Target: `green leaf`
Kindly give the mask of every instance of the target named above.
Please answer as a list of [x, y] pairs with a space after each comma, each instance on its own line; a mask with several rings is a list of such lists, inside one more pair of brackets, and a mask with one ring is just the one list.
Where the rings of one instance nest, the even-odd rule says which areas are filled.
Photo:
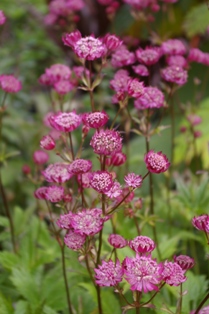
[[186, 33], [189, 37], [192, 37], [197, 34], [203, 34], [206, 30], [209, 24], [209, 12], [207, 7], [207, 3], [203, 3], [190, 9], [187, 15], [186, 15], [183, 27]]
[[5, 216], [0, 216], [0, 226], [7, 227], [9, 227], [9, 222], [8, 218], [4, 217]]
[[12, 271], [12, 268], [16, 266], [19, 262], [20, 264], [20, 260], [19, 258], [16, 254], [5, 251], [1, 251], [3, 252], [0, 252], [0, 264], [5, 268], [11, 271]]
[[0, 313], [3, 314], [13, 314], [14, 312], [11, 301], [9, 300], [0, 292]]

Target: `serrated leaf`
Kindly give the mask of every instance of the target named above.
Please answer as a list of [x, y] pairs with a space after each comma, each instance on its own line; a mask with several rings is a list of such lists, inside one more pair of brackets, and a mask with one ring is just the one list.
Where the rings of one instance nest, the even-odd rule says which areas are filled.
[[190, 9], [190, 10], [186, 16], [185, 19], [183, 26], [184, 29], [186, 33], [189, 37], [191, 37], [197, 34], [203, 34], [206, 30], [209, 24], [209, 13], [206, 2], [204, 3]]
[[13, 314], [14, 312], [11, 301], [9, 300], [0, 292], [0, 313], [3, 314]]
[[5, 251], [1, 251], [3, 252], [0, 252], [0, 264], [5, 268], [11, 271], [13, 267], [15, 267], [19, 262], [20, 264], [20, 260], [19, 258], [16, 254]]

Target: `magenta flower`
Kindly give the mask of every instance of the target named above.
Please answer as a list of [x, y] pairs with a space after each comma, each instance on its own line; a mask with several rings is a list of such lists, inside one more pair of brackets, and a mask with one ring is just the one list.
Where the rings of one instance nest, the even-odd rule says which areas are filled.
[[125, 278], [131, 286], [131, 290], [143, 291], [145, 293], [150, 292], [148, 291], [158, 290], [157, 284], [158, 285], [161, 281], [162, 264], [159, 264], [149, 256], [140, 256], [137, 254], [135, 258], [131, 258], [127, 257], [124, 260], [122, 264], [124, 272]]
[[163, 267], [162, 275], [162, 279], [168, 284], [171, 286], [177, 286], [186, 281], [187, 278], [185, 277], [183, 269], [176, 263], [165, 261]]
[[162, 152], [158, 152], [156, 153], [152, 150], [151, 150], [145, 155], [144, 160], [146, 164], [147, 169], [152, 173], [159, 173], [167, 171], [170, 165], [170, 163], [167, 158]]
[[187, 61], [183, 56], [179, 55], [171, 55], [166, 58], [166, 63], [167, 61], [168, 66], [177, 66], [183, 68], [187, 67]]
[[51, 86], [52, 85], [59, 81], [64, 80], [69, 80], [72, 72], [71, 71], [69, 67], [65, 65], [61, 64], [55, 64], [45, 70], [45, 73], [46, 75], [50, 81]]
[[122, 193], [122, 189], [120, 183], [116, 181], [115, 180], [111, 188], [106, 192], [105, 191], [105, 195], [111, 199], [115, 199], [121, 195]]
[[45, 152], [40, 150], [38, 150], [34, 152], [33, 155], [33, 160], [35, 164], [40, 165], [41, 165], [48, 162], [49, 158], [49, 157], [48, 153]]
[[129, 79], [128, 82], [127, 89], [128, 95], [132, 97], [137, 98], [143, 95], [145, 91], [144, 85], [143, 82], [140, 82], [136, 79]]
[[57, 130], [59, 131], [66, 132], [71, 132], [77, 128], [78, 128], [81, 123], [81, 116], [77, 115], [74, 110], [73, 112], [59, 112], [56, 114], [52, 115], [49, 117], [49, 121], [52, 127]]
[[1, 9], [0, 12], [0, 25], [2, 25], [6, 22], [6, 18], [3, 11]]
[[67, 213], [69, 214], [60, 215], [60, 218], [56, 221], [58, 222], [56, 222], [59, 228], [64, 229], [70, 229], [71, 225], [71, 219], [73, 215], [73, 213], [71, 212]]
[[200, 124], [202, 122], [202, 118], [200, 116], [193, 114], [191, 114], [187, 116], [187, 119], [191, 124], [193, 126]]
[[113, 80], [110, 81], [110, 88], [117, 92], [122, 91], [126, 92], [127, 90], [127, 85], [130, 78], [129, 74], [128, 76], [128, 71], [121, 69], [122, 70], [118, 70], [115, 74]]
[[95, 128], [97, 129], [105, 125], [109, 119], [109, 117], [107, 113], [103, 111], [102, 112], [96, 111], [98, 112], [95, 112], [83, 114], [82, 119], [83, 123], [91, 128]]
[[139, 62], [148, 66], [152, 65], [156, 63], [157, 63], [161, 56], [161, 53], [160, 48], [156, 47], [147, 47], [144, 49], [140, 48], [137, 50], [136, 51], [136, 57]]
[[68, 166], [68, 170], [72, 175], [76, 175], [88, 172], [91, 170], [92, 166], [92, 162], [89, 160], [81, 159], [77, 159], [75, 160]]
[[116, 68], [119, 67], [121, 67], [127, 65], [133, 64], [135, 61], [135, 56], [133, 52], [129, 52], [125, 45], [121, 45], [112, 55], [111, 61], [111, 65]]
[[186, 255], [180, 255], [178, 256], [174, 256], [174, 262], [178, 264], [182, 269], [182, 270], [187, 271], [187, 270], [192, 268], [195, 264], [195, 263], [194, 259]]
[[55, 90], [58, 94], [63, 95], [67, 94], [68, 93], [73, 90], [74, 86], [72, 83], [66, 80], [61, 80], [57, 82], [53, 86]]
[[65, 34], [62, 38], [64, 44], [71, 47], [71, 48], [75, 48], [74, 47], [77, 41], [81, 39], [82, 37], [80, 31], [77, 30], [71, 33]]
[[47, 189], [45, 196], [48, 201], [49, 199], [49, 201], [54, 203], [59, 202], [64, 198], [64, 187], [58, 186], [49, 186]]
[[129, 241], [129, 247], [137, 253], [141, 253], [143, 254], [152, 252], [155, 248], [155, 244], [153, 240], [151, 238], [144, 236], [138, 236], [132, 240]]
[[99, 130], [101, 131], [96, 131], [96, 132], [93, 136], [90, 142], [90, 144], [96, 154], [108, 156], [108, 155], [112, 155], [117, 152], [122, 150], [122, 139], [119, 132], [112, 130]]
[[99, 193], [106, 193], [110, 190], [113, 185], [113, 181], [112, 176], [109, 172], [105, 171], [95, 171], [97, 172], [92, 172], [90, 182], [90, 186], [94, 189]]
[[151, 87], [145, 87], [144, 90], [144, 94], [140, 97], [134, 101], [134, 104], [135, 108], [141, 110], [150, 109], [164, 107], [165, 101], [164, 99], [164, 95], [158, 88], [149, 86]]
[[98, 233], [103, 227], [104, 222], [108, 219], [110, 218], [108, 217], [103, 218], [102, 215], [102, 210], [98, 208], [94, 208], [92, 209], [88, 209], [82, 210], [82, 211], [72, 215], [70, 225], [74, 230], [77, 233], [83, 235], [93, 235]]
[[116, 152], [113, 156], [112, 154], [110, 161], [110, 165], [117, 166], [119, 166], [125, 163], [127, 159], [126, 155], [122, 152], [118, 151], [120, 152]]
[[182, 41], [178, 39], [170, 39], [162, 43], [161, 48], [162, 53], [169, 55], [182, 55], [186, 54], [186, 48]]
[[124, 180], [129, 187], [135, 188], [139, 188], [142, 184], [143, 181], [141, 176], [134, 173], [131, 173], [127, 174], [124, 178]]
[[54, 149], [56, 144], [55, 143], [54, 139], [49, 135], [45, 135], [45, 137], [44, 135], [40, 141], [40, 147], [47, 150], [52, 150]]
[[205, 214], [198, 216], [193, 218], [192, 221], [193, 226], [197, 229], [203, 231], [207, 233], [209, 233], [209, 215]]
[[79, 251], [83, 246], [86, 240], [86, 235], [82, 235], [77, 233], [75, 233], [73, 229], [69, 229], [69, 230], [65, 236], [64, 238], [64, 242], [68, 248], [72, 249], [74, 251]]
[[148, 68], [144, 65], [140, 64], [139, 65], [133, 66], [132, 67], [135, 73], [141, 76], [149, 76], [149, 72]]
[[92, 173], [91, 172], [87, 172], [87, 173], [78, 174], [77, 177], [77, 179], [81, 187], [86, 188], [90, 188], [90, 182], [92, 175]]
[[97, 284], [100, 286], [115, 286], [120, 282], [122, 281], [123, 273], [123, 269], [118, 259], [115, 264], [112, 260], [107, 261], [109, 262], [102, 261], [102, 265], [98, 265], [98, 266], [99, 267], [94, 269], [95, 273], [96, 284]]
[[46, 194], [48, 187], [42, 186], [44, 187], [40, 187], [37, 189], [36, 190], [34, 193], [34, 196], [38, 199], [46, 199]]
[[2, 74], [4, 75], [0, 75], [0, 88], [4, 91], [8, 93], [15, 93], [19, 92], [22, 88], [22, 85], [20, 81], [12, 75], [8, 75]]
[[115, 248], [125, 248], [123, 247], [127, 246], [127, 240], [122, 237], [121, 235], [117, 234], [110, 234], [108, 238], [108, 240], [109, 244]]
[[111, 34], [106, 34], [104, 38], [102, 40], [108, 50], [111, 51], [115, 50], [122, 45], [122, 41], [116, 36]]
[[188, 72], [181, 67], [177, 66], [173, 65], [175, 66], [170, 66], [166, 68], [164, 68], [161, 72], [162, 78], [166, 81], [173, 83], [175, 83], [179, 85], [184, 85], [187, 81], [187, 77], [188, 77], [187, 73]]
[[81, 38], [74, 43], [73, 49], [77, 56], [80, 58], [87, 60], [94, 60], [102, 57], [106, 54], [107, 50], [106, 47], [100, 39], [97, 39], [92, 36], [86, 36], [88, 37]]
[[193, 62], [195, 62], [207, 65], [208, 67], [209, 63], [209, 53], [203, 52], [199, 49], [197, 48], [193, 48], [191, 49], [190, 49], [188, 57], [188, 61]]
[[47, 182], [51, 182], [62, 183], [68, 181], [72, 176], [72, 175], [68, 170], [68, 165], [64, 163], [57, 163], [53, 164], [50, 164], [43, 172], [42, 170], [42, 174]]

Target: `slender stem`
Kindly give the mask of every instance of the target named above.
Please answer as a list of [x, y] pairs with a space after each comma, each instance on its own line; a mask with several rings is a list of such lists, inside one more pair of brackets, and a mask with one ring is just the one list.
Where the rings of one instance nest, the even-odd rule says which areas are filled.
[[73, 146], [73, 145], [71, 132], [69, 132], [70, 146], [72, 157], [73, 161], [75, 157], [74, 155]]
[[179, 298], [177, 307], [176, 314], [181, 314], [182, 304], [182, 286], [183, 286], [181, 282], [180, 287], [180, 298]]
[[120, 106], [119, 109], [116, 114], [111, 124], [110, 128], [111, 130], [114, 126], [116, 120], [118, 116], [121, 111], [122, 108]]
[[194, 313], [194, 314], [198, 314], [200, 310], [204, 304], [209, 298], [209, 291], [208, 293], [205, 297], [201, 302], [198, 307]]
[[96, 287], [97, 294], [98, 306], [99, 314], [103, 314], [102, 306], [101, 293], [100, 287], [98, 284]]
[[9, 221], [11, 236], [11, 240], [14, 253], [17, 253], [17, 249], [16, 245], [15, 236], [13, 220], [10, 212], [7, 199], [6, 194], [4, 190], [4, 187], [2, 182], [1, 171], [0, 172], [0, 192], [4, 206], [6, 215]]
[[141, 307], [142, 307], [147, 304], [151, 302], [157, 294], [158, 294], [165, 284], [165, 281], [159, 288], [152, 296], [149, 300], [142, 304], [141, 303]]
[[97, 254], [97, 260], [96, 265], [97, 267], [100, 262], [100, 258], [102, 245], [102, 236], [103, 230], [102, 228], [99, 234], [99, 244]]

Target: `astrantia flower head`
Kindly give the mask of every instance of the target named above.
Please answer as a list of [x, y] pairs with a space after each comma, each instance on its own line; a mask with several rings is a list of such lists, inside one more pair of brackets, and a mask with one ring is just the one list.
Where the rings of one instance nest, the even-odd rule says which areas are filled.
[[74, 110], [73, 112], [59, 112], [56, 114], [52, 115], [49, 117], [49, 121], [52, 127], [57, 130], [59, 131], [66, 132], [71, 132], [77, 128], [78, 128], [81, 123], [81, 116], [77, 115]]
[[190, 49], [188, 57], [188, 61], [193, 62], [195, 62], [207, 65], [208, 67], [209, 63], [209, 53], [204, 52], [197, 48], [194, 48]]
[[107, 261], [109, 262], [103, 261], [102, 260], [102, 265], [98, 265], [98, 266], [99, 267], [94, 269], [95, 273], [95, 281], [97, 285], [102, 286], [114, 286], [118, 284], [118, 283], [122, 281], [123, 274], [123, 270], [121, 265], [118, 259], [117, 260], [115, 264], [112, 260]]
[[158, 108], [163, 107], [165, 103], [164, 96], [162, 92], [156, 87], [149, 86], [144, 88], [144, 92], [142, 96], [135, 100], [134, 103], [135, 108], [140, 110]]
[[187, 76], [188, 78], [187, 71], [182, 68], [183, 67], [173, 65], [163, 69], [161, 72], [162, 78], [166, 81], [178, 84], [179, 85], [184, 85], [187, 81]]
[[84, 124], [92, 128], [96, 128], [97, 129], [105, 125], [107, 122], [109, 118], [108, 114], [106, 112], [102, 111], [103, 112], [97, 111], [91, 113], [87, 113], [82, 116], [82, 120]]
[[6, 19], [6, 18], [3, 11], [1, 9], [0, 11], [0, 25], [3, 25], [5, 23]]
[[159, 173], [167, 171], [170, 165], [170, 163], [167, 158], [162, 152], [158, 152], [156, 153], [152, 150], [150, 150], [145, 156], [144, 160], [146, 164], [147, 169], [152, 173]]
[[38, 150], [34, 152], [33, 156], [33, 160], [35, 164], [41, 165], [48, 162], [49, 158], [48, 152], [47, 154], [46, 152], [39, 150]]
[[64, 195], [64, 187], [58, 186], [49, 186], [46, 192], [46, 199], [49, 200], [49, 201], [54, 203], [59, 202], [63, 199]]
[[61, 215], [59, 219], [58, 219], [56, 223], [57, 223], [58, 227], [62, 229], [70, 229], [71, 225], [71, 219], [73, 215], [73, 214], [74, 213], [70, 212], [67, 214]]
[[47, 182], [51, 182], [62, 183], [67, 181], [73, 176], [68, 170], [68, 165], [64, 163], [57, 163], [53, 164], [50, 164], [42, 173], [44, 177]]
[[75, 44], [78, 40], [82, 38], [80, 31], [77, 30], [71, 33], [65, 34], [62, 38], [64, 44], [71, 47], [72, 48], [73, 48]]
[[155, 245], [154, 241], [150, 238], [146, 236], [138, 236], [132, 240], [129, 241], [129, 247], [136, 252], [144, 254], [145, 253], [151, 252], [155, 249]]
[[108, 50], [111, 51], [115, 50], [122, 45], [122, 41], [116, 36], [111, 34], [106, 34], [104, 38], [102, 40]]
[[202, 118], [200, 116], [193, 114], [191, 114], [187, 116], [187, 119], [191, 124], [193, 126], [200, 124], [202, 122]]
[[209, 233], [209, 215], [205, 214], [198, 216], [193, 218], [192, 221], [193, 226], [197, 229], [205, 232]]
[[112, 155], [117, 152], [122, 150], [122, 139], [119, 132], [112, 130], [99, 130], [101, 131], [96, 131], [96, 132], [93, 136], [90, 142], [90, 144], [92, 147], [95, 153], [100, 155], [104, 155], [109, 156], [107, 155]]
[[118, 197], [122, 194], [122, 189], [120, 183], [116, 181], [115, 180], [111, 188], [106, 192], [105, 191], [105, 195], [111, 199], [114, 199]]
[[186, 48], [182, 41], [178, 39], [170, 39], [162, 43], [161, 48], [162, 53], [170, 55], [184, 55], [186, 52]]
[[162, 277], [162, 278], [165, 282], [171, 286], [179, 286], [181, 283], [185, 282], [187, 278], [185, 277], [183, 269], [176, 263], [166, 261], [163, 266]]
[[125, 183], [126, 181], [127, 186], [134, 188], [139, 188], [142, 184], [143, 181], [141, 176], [134, 173], [131, 173], [127, 174], [124, 178]]
[[55, 142], [53, 138], [49, 135], [45, 135], [45, 137], [44, 135], [40, 141], [40, 147], [47, 150], [53, 150], [55, 147]]
[[174, 256], [174, 262], [178, 264], [182, 269], [182, 270], [187, 271], [187, 270], [192, 268], [195, 264], [195, 263], [194, 259], [186, 255], [180, 255], [178, 256]]
[[110, 82], [110, 88], [117, 92], [121, 91], [126, 92], [127, 90], [127, 85], [130, 78], [128, 71], [121, 69], [122, 70], [118, 70], [115, 74], [114, 77]]
[[61, 64], [55, 64], [45, 70], [46, 75], [47, 75], [51, 82], [51, 84], [55, 84], [57, 82], [61, 80], [67, 80], [69, 79], [71, 75], [71, 71], [69, 67], [65, 65]]
[[77, 56], [80, 58], [87, 60], [94, 60], [103, 57], [106, 53], [107, 50], [106, 47], [100, 39], [97, 39], [92, 36], [86, 36], [88, 37], [81, 38], [74, 43], [73, 49]]
[[109, 244], [115, 248], [122, 248], [126, 246], [127, 246], [127, 240], [122, 237], [121, 235], [117, 234], [110, 234], [108, 238], [108, 240]]
[[93, 235], [98, 233], [103, 227], [104, 222], [109, 218], [107, 217], [103, 218], [102, 215], [102, 210], [98, 208], [94, 208], [92, 209], [88, 209], [82, 210], [82, 211], [72, 215], [70, 224], [76, 233], [83, 235]]
[[158, 285], [161, 281], [161, 276], [162, 268], [161, 264], [159, 264], [149, 256], [141, 256], [137, 255], [135, 256], [137, 257], [133, 258], [126, 257], [122, 264], [124, 270], [125, 278], [129, 283], [131, 286], [131, 290], [143, 291], [145, 293], [150, 292], [148, 291], [158, 290], [157, 284]]
[[77, 179], [81, 187], [86, 188], [90, 188], [90, 181], [92, 177], [92, 173], [91, 172], [87, 172], [85, 173], [79, 174], [77, 175]]
[[98, 192], [101, 193], [105, 193], [109, 191], [113, 185], [113, 181], [112, 176], [109, 172], [105, 171], [96, 171], [92, 173], [90, 181], [90, 186]]
[[135, 56], [133, 52], [129, 52], [125, 45], [121, 45], [113, 54], [111, 59], [111, 63], [113, 67], [118, 68], [116, 67], [121, 67], [127, 65], [133, 64], [135, 61]]
[[166, 59], [166, 63], [167, 61], [168, 66], [178, 66], [182, 68], [185, 68], [187, 65], [187, 61], [183, 56], [179, 55], [170, 55], [172, 56], [168, 56]]
[[92, 166], [92, 162], [89, 160], [81, 159], [77, 159], [75, 160], [68, 166], [68, 170], [71, 174], [76, 175], [88, 172], [91, 170]]
[[57, 82], [53, 85], [53, 86], [57, 93], [61, 95], [64, 95], [68, 93], [73, 90], [74, 86], [72, 83], [66, 80], [61, 80]]
[[161, 53], [160, 48], [156, 47], [147, 47], [144, 49], [140, 48], [137, 50], [136, 51], [136, 57], [139, 62], [149, 66], [154, 64], [157, 63], [161, 56]]
[[73, 229], [69, 229], [69, 230], [65, 236], [64, 239], [64, 243], [65, 241], [66, 246], [74, 251], [79, 251], [83, 246], [86, 240], [86, 235], [82, 235], [77, 233], [75, 233]]
[[140, 82], [136, 79], [129, 79], [128, 82], [127, 89], [128, 95], [132, 97], [137, 98], [143, 95], [145, 90], [143, 82]]
[[149, 76], [149, 72], [148, 68], [144, 65], [140, 64], [141, 65], [132, 66], [133, 69], [135, 73], [141, 76]]
[[46, 194], [48, 187], [43, 186], [45, 187], [40, 187], [34, 192], [34, 196], [38, 199], [46, 199]]
[[120, 152], [117, 152], [113, 155], [111, 156], [110, 161], [110, 165], [115, 166], [119, 166], [125, 163], [127, 159], [126, 155], [122, 152], [118, 151]]
[[4, 91], [8, 93], [15, 93], [19, 92], [22, 88], [22, 85], [20, 81], [12, 75], [6, 75], [2, 74], [4, 75], [0, 75], [0, 88]]

